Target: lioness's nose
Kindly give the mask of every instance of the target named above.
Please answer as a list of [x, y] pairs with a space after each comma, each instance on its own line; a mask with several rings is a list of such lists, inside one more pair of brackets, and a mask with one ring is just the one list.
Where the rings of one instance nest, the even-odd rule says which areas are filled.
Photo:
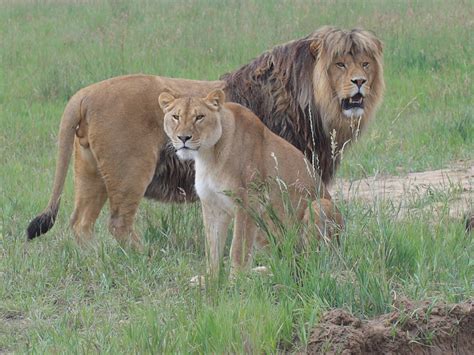
[[359, 89], [366, 81], [366, 79], [360, 78], [355, 78], [351, 80], [352, 82], [358, 86]]
[[178, 136], [179, 139], [184, 143], [192, 138], [192, 136]]

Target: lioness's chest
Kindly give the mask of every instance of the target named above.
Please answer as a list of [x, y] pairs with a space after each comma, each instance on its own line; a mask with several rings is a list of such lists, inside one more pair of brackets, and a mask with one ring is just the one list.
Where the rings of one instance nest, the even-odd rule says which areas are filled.
[[197, 193], [199, 197], [202, 201], [205, 201], [225, 210], [230, 213], [232, 213], [235, 205], [234, 201], [232, 197], [232, 193], [223, 181], [219, 178], [206, 173], [201, 173], [197, 170], [196, 172], [195, 187]]

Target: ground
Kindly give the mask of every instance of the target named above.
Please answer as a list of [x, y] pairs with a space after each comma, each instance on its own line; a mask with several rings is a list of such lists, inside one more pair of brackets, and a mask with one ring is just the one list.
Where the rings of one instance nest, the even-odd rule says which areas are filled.
[[[399, 310], [398, 300], [407, 299], [417, 308], [426, 304], [467, 305], [474, 297], [474, 237], [465, 233], [462, 213], [472, 207], [474, 144], [474, 107], [472, 102], [474, 6], [473, 1], [361, 1], [357, 2], [300, 0], [290, 1], [256, 0], [134, 1], [0, 0], [0, 353], [255, 353], [298, 352], [313, 349], [315, 329], [342, 312], [353, 321], [360, 318], [361, 329]], [[258, 254], [254, 264], [269, 266], [272, 275], [243, 275], [232, 283], [227, 280], [228, 265], [224, 265], [222, 279], [205, 290], [189, 287], [190, 278], [205, 271], [203, 227], [199, 205], [165, 205], [143, 200], [136, 224], [146, 246], [143, 254], [121, 249], [107, 231], [107, 206], [96, 224], [96, 245], [86, 250], [77, 246], [67, 225], [73, 209], [73, 180], [69, 173], [57, 221], [51, 232], [27, 244], [25, 230], [30, 220], [48, 204], [57, 152], [57, 134], [61, 116], [68, 99], [83, 86], [118, 75], [140, 73], [213, 81], [224, 73], [236, 69], [273, 46], [302, 37], [325, 24], [347, 28], [360, 27], [374, 31], [384, 42], [384, 73], [387, 88], [383, 102], [373, 122], [343, 156], [334, 189], [336, 200], [347, 222], [339, 243], [321, 243], [309, 253], [295, 254], [293, 248], [299, 226], [282, 226], [280, 243], [274, 245], [271, 254]]]
[[312, 333], [307, 348], [308, 354], [413, 354], [442, 354], [446, 355], [463, 354], [471, 354], [474, 347], [474, 301], [468, 301], [456, 305], [432, 302], [426, 302], [415, 304], [406, 300], [396, 300], [394, 311], [369, 320], [362, 320], [343, 310], [332, 310], [325, 314]]
[[[311, 334], [307, 347], [308, 354], [328, 353], [355, 354], [379, 353], [388, 354], [402, 353], [411, 354], [471, 354], [474, 347], [474, 300], [455, 304], [440, 304], [435, 301], [416, 304], [405, 299], [399, 301], [394, 293], [393, 307], [395, 311], [367, 320], [362, 320], [341, 309], [334, 309], [324, 314]], [[409, 214], [417, 213], [422, 209], [430, 209], [433, 213], [432, 219], [440, 218], [447, 209], [450, 218], [460, 221], [474, 213], [474, 161], [458, 161], [449, 168], [406, 174], [402, 176], [377, 176], [351, 181], [338, 179], [332, 189], [333, 194], [347, 201], [363, 201], [370, 204], [385, 201], [398, 207], [397, 217], [401, 220]], [[443, 201], [432, 197], [436, 194], [451, 196]], [[473, 238], [467, 231], [466, 238]], [[420, 199], [425, 201], [420, 205]]]
[[[433, 209], [433, 219], [444, 210], [448, 210], [449, 217], [461, 219], [474, 213], [474, 160], [454, 162], [449, 168], [404, 174], [400, 176], [385, 175], [369, 177], [352, 181], [341, 179], [337, 180], [331, 190], [334, 195], [347, 201], [359, 200], [372, 203], [376, 201], [389, 203], [399, 208], [398, 218], [402, 218], [420, 208]], [[441, 201], [435, 195], [443, 195], [448, 198]]]

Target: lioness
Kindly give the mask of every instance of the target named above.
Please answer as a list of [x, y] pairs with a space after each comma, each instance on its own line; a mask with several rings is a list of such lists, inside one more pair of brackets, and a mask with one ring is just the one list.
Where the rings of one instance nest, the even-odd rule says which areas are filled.
[[[179, 158], [183, 160], [194, 160], [196, 173], [195, 182], [196, 191], [202, 203], [202, 207], [207, 246], [208, 272], [214, 276], [218, 271], [230, 220], [235, 217], [233, 237], [231, 247], [231, 273], [248, 265], [251, 259], [253, 247], [257, 238], [257, 226], [249, 211], [261, 211], [263, 207], [261, 197], [252, 195], [252, 186], [264, 184], [266, 197], [264, 204], [270, 203], [281, 219], [285, 221], [283, 194], [287, 195], [297, 219], [302, 220], [308, 207], [307, 201], [317, 200], [313, 203], [317, 216], [328, 216], [332, 222], [342, 224], [342, 218], [331, 202], [331, 197], [310, 164], [299, 150], [283, 139], [270, 131], [250, 110], [238, 104], [225, 102], [225, 93], [219, 89], [211, 92], [204, 98], [176, 98], [168, 93], [162, 93], [159, 97], [159, 103], [164, 113], [164, 128], [174, 147]], [[323, 234], [326, 229], [322, 219], [316, 218], [320, 230]], [[258, 241], [265, 245], [265, 240], [261, 234]]]

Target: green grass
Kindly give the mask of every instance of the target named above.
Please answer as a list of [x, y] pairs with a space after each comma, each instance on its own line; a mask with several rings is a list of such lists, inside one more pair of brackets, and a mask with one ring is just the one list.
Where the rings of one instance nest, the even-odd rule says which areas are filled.
[[[389, 311], [394, 293], [417, 300], [429, 298], [457, 302], [474, 296], [473, 242], [445, 209], [436, 219], [423, 197], [407, 196], [413, 213], [398, 221], [396, 206], [383, 203], [340, 203], [348, 224], [339, 245], [326, 245], [308, 255], [295, 256], [286, 247], [278, 258], [259, 254], [258, 261], [272, 268], [273, 277], [246, 275], [232, 284], [224, 280], [204, 291], [188, 287], [189, 278], [204, 271], [204, 241], [199, 206], [167, 206], [144, 201], [136, 223], [146, 243], [145, 255], [121, 250], [106, 231], [106, 210], [97, 223], [98, 248], [78, 249], [66, 224], [72, 209], [72, 178], [68, 180], [57, 224], [51, 232], [32, 243], [25, 243], [25, 229], [30, 219], [44, 208], [49, 198], [56, 156], [56, 136], [61, 115], [68, 98], [82, 86], [116, 75], [139, 72], [198, 79], [215, 79], [225, 72], [233, 70], [274, 45], [302, 36], [327, 23], [349, 28], [359, 26], [373, 30], [385, 41], [386, 97], [374, 123], [345, 156], [338, 176], [350, 179], [378, 173], [396, 173], [444, 167], [456, 159], [474, 159], [474, 107], [472, 101], [473, 3], [432, 1], [400, 2], [393, 1], [318, 3], [311, 1], [182, 1], [130, 1], [66, 2], [0, 1], [0, 250], [0, 351], [27, 352], [273, 352], [277, 349], [293, 351], [303, 349], [311, 328], [327, 308], [344, 307], [364, 318]], [[441, 204], [452, 197], [439, 191], [434, 198]], [[291, 241], [291, 228], [286, 237]]]

